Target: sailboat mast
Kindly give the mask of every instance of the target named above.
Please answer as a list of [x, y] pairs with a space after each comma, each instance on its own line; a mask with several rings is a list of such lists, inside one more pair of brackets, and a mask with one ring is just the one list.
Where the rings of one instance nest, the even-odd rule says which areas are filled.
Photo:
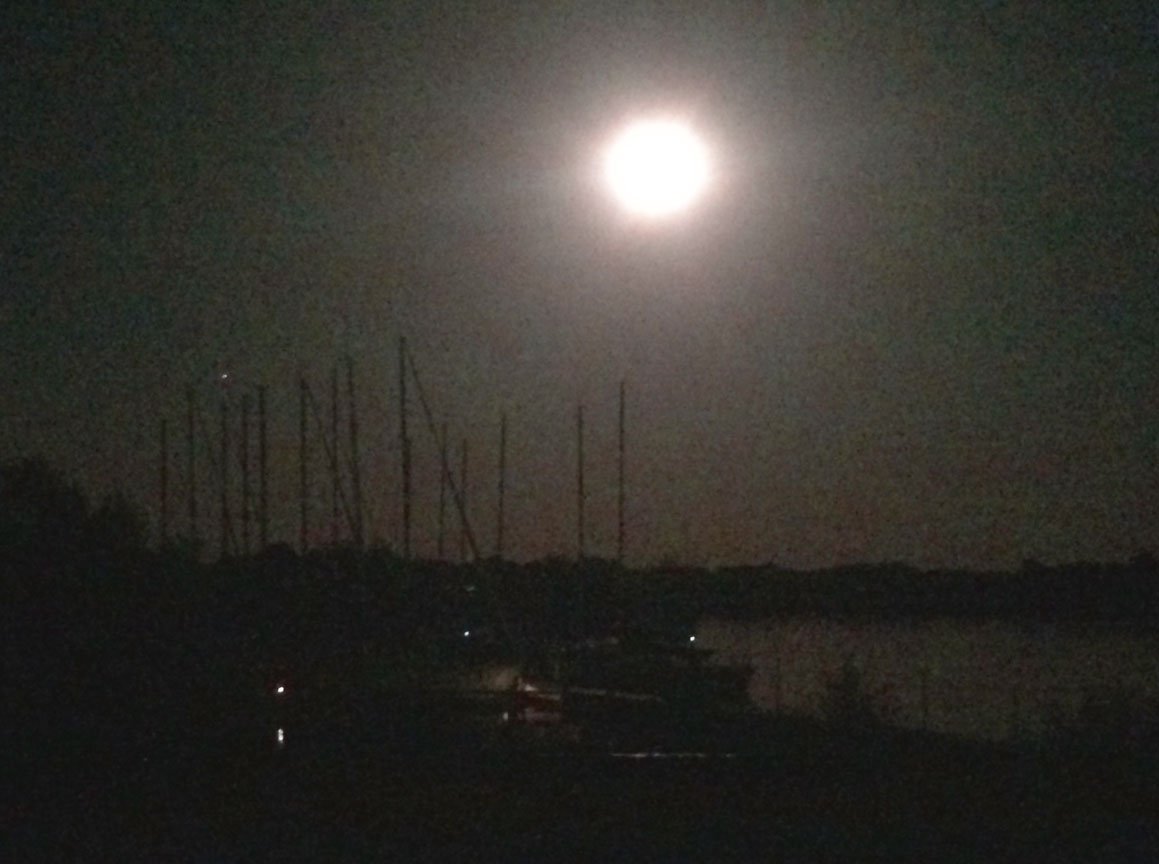
[[230, 550], [231, 517], [229, 503], [229, 458], [228, 401], [223, 391], [220, 401], [220, 556], [223, 560], [229, 556]]
[[242, 551], [247, 557], [251, 552], [250, 536], [251, 498], [249, 441], [250, 435], [250, 416], [251, 408], [250, 397], [248, 393], [242, 396], [240, 425], [241, 423], [239, 453], [242, 488], [241, 512], [242, 528]]
[[193, 555], [197, 558], [200, 541], [199, 532], [196, 468], [196, 436], [195, 431], [196, 419], [195, 394], [191, 385], [187, 390], [187, 482], [189, 529]]
[[577, 450], [577, 557], [582, 561], [585, 556], [585, 498], [584, 475], [584, 423], [583, 408], [582, 404], [577, 407], [576, 418]]
[[497, 509], [496, 542], [496, 558], [502, 559], [504, 551], [504, 524], [506, 461], [507, 428], [506, 421], [506, 414], [502, 413], [500, 418], [498, 472]]
[[268, 513], [268, 440], [266, 390], [265, 385], [260, 385], [258, 391], [259, 460], [259, 542], [261, 551], [268, 547], [269, 540], [268, 535], [269, 522]]
[[331, 545], [336, 547], [339, 541], [340, 503], [340, 486], [338, 441], [339, 425], [338, 372], [336, 367], [332, 367], [331, 382], [330, 446], [329, 450], [331, 479]]
[[407, 354], [405, 337], [400, 337], [398, 362], [399, 368], [399, 410], [400, 414], [399, 439], [401, 464], [402, 504], [403, 557], [408, 560], [411, 555], [411, 457], [408, 430], [407, 381]]
[[437, 542], [437, 548], [436, 555], [438, 560], [443, 560], [445, 545], [446, 505], [447, 491], [447, 473], [446, 468], [448, 456], [447, 450], [448, 432], [447, 423], [443, 422], [441, 429], [441, 436], [439, 440], [440, 454], [439, 494], [438, 509]]
[[160, 545], [163, 549], [168, 543], [169, 536], [168, 489], [168, 426], [167, 419], [162, 417], [160, 421], [159, 487], [160, 503], [160, 524], [159, 529]]
[[350, 468], [352, 476], [353, 512], [353, 524], [351, 528], [355, 545], [359, 549], [363, 548], [364, 540], [363, 508], [359, 449], [358, 438], [358, 424], [353, 362], [352, 357], [346, 356], [347, 376], [350, 449]]
[[308, 476], [308, 410], [309, 392], [306, 377], [302, 376], [299, 383], [299, 468], [300, 548], [301, 554], [305, 555], [309, 548], [309, 512], [308, 499], [309, 495]]
[[624, 559], [625, 543], [625, 455], [626, 445], [625, 436], [626, 402], [625, 383], [622, 379], [619, 386], [618, 435], [618, 480], [617, 509], [618, 520], [617, 543], [617, 560], [621, 565]]
[[460, 497], [461, 501], [459, 555], [460, 561], [464, 562], [468, 561], [468, 523], [467, 518], [468, 496], [468, 441], [465, 437], [462, 441], [460, 472]]

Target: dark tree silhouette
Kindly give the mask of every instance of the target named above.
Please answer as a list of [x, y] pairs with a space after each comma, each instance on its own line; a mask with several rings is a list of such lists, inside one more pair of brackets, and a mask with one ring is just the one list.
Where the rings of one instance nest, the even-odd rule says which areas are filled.
[[40, 568], [56, 564], [66, 564], [75, 561], [85, 541], [88, 503], [82, 492], [43, 460], [33, 458], [0, 463], [0, 556], [10, 564]]
[[144, 520], [121, 492], [110, 494], [94, 511], [81, 490], [41, 458], [26, 458], [0, 464], [0, 558], [16, 573], [62, 573], [80, 565], [124, 560], [144, 552], [147, 532]]
[[1159, 573], [1159, 562], [1153, 553], [1145, 549], [1136, 553], [1131, 559], [1129, 563], [1130, 568], [1135, 571], [1142, 574], [1154, 574]]
[[147, 537], [147, 528], [144, 520], [124, 495], [118, 491], [106, 497], [87, 521], [86, 541], [92, 553], [106, 560], [122, 560], [145, 551]]

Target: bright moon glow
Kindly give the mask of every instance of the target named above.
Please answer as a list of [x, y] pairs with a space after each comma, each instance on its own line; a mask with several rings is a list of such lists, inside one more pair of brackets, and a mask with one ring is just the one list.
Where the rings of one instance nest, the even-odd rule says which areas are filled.
[[656, 217], [669, 215], [683, 210], [697, 198], [707, 184], [709, 173], [708, 154], [702, 142], [686, 125], [670, 120], [640, 121], [630, 126], [615, 139], [606, 154], [606, 176], [613, 192], [627, 210], [640, 215]]

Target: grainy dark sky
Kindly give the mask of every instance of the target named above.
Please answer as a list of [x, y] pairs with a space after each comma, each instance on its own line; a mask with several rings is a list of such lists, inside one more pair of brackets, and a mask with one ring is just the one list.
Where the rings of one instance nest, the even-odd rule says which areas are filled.
[[[288, 3], [25, 3], [5, 10], [0, 28], [0, 347], [0, 458], [40, 452], [99, 495], [119, 483], [156, 519], [158, 422], [169, 417], [174, 447], [174, 528], [184, 531], [184, 387], [195, 382], [205, 420], [201, 465], [216, 445], [216, 375], [229, 371], [235, 415], [242, 393], [262, 382], [270, 388], [274, 533], [296, 539], [296, 377], [304, 373], [324, 401], [332, 365], [347, 353], [357, 364], [370, 534], [397, 542], [399, 518], [395, 351], [399, 334], [408, 336], [427, 388], [454, 441], [470, 438], [472, 513], [486, 548], [493, 537], [498, 414], [507, 411], [510, 433], [506, 551], [519, 559], [575, 552], [574, 409], [587, 406], [588, 552], [614, 554], [616, 387], [623, 377], [629, 390], [629, 562], [822, 564], [895, 559], [927, 566], [1015, 566], [1022, 560], [1122, 559], [1142, 547], [1159, 548], [1159, 207], [1159, 16], [1144, 3], [456, 3]], [[646, 227], [625, 220], [598, 181], [597, 152], [619, 123], [655, 109], [687, 116], [710, 142], [718, 176], [709, 196], [681, 219]], [[432, 553], [437, 489], [434, 445], [416, 419], [416, 548]], [[314, 529], [328, 537], [323, 457], [314, 453]], [[216, 538], [214, 479], [199, 476], [205, 536]]]

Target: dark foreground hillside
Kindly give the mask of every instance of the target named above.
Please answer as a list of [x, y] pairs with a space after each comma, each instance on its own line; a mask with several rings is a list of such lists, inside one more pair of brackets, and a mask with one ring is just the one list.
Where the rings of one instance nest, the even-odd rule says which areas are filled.
[[803, 722], [769, 721], [759, 732], [759, 746], [730, 758], [619, 756], [548, 748], [392, 750], [372, 731], [259, 747], [250, 738], [231, 737], [192, 746], [169, 740], [98, 754], [60, 750], [39, 764], [17, 766], [5, 806], [3, 831], [10, 861], [396, 861], [400, 860], [1005, 861], [1159, 861], [1159, 823], [1152, 802], [1159, 800], [1154, 757], [1124, 750], [1016, 752], [885, 732], [833, 733]]

